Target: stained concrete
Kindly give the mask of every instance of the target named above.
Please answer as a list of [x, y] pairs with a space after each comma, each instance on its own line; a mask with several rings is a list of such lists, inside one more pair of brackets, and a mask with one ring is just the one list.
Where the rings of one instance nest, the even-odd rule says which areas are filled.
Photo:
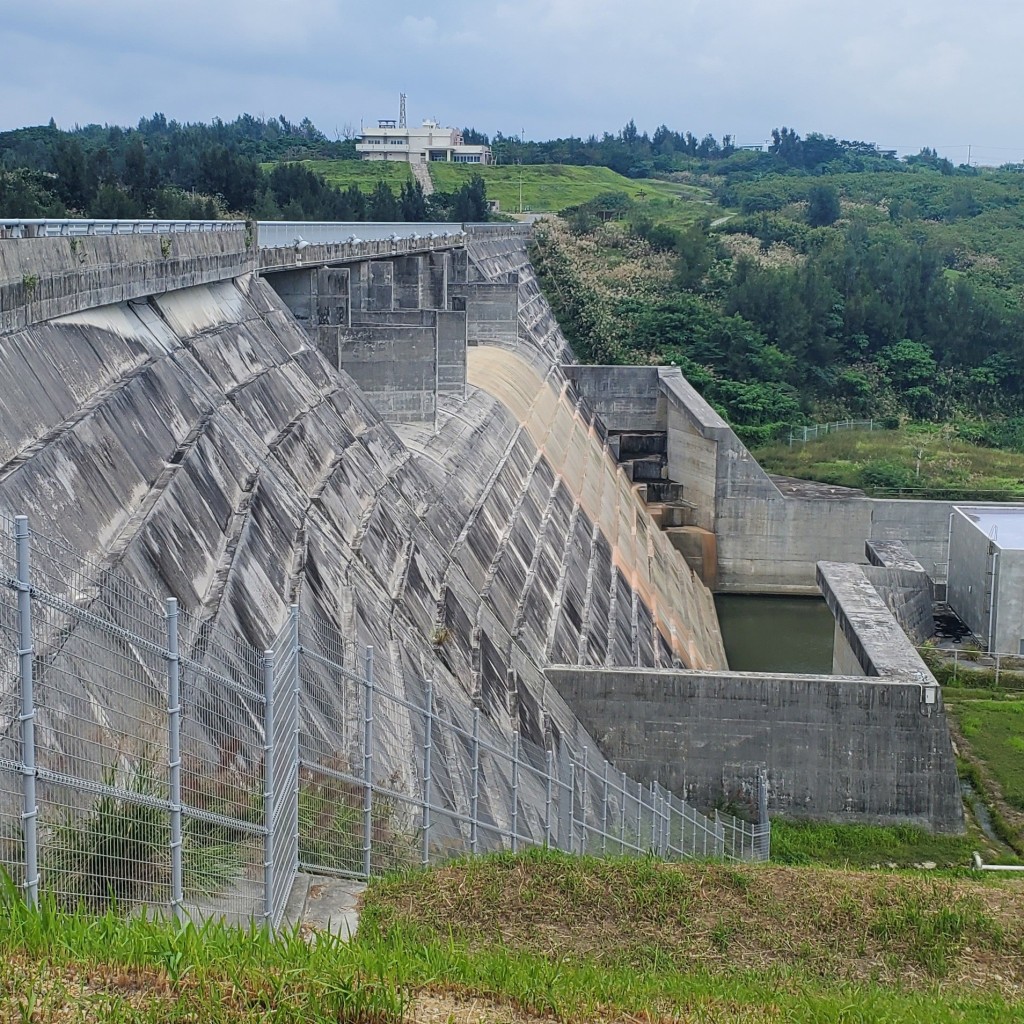
[[937, 831], [962, 831], [963, 823], [959, 786], [941, 699], [931, 706], [922, 702], [919, 684], [830, 676], [790, 676], [755, 673], [710, 673], [615, 669], [597, 670], [551, 667], [546, 674], [617, 767], [644, 782], [657, 781], [699, 806], [709, 806], [723, 799], [756, 807], [752, 784], [758, 768], [767, 768], [769, 810], [774, 814], [882, 824], [910, 821]]
[[[163, 291], [174, 282], [147, 269], [160, 293], [107, 305], [105, 291], [78, 297], [74, 313], [0, 334], [0, 379], [18, 381], [17, 394], [0, 394], [0, 512], [27, 514], [36, 532], [69, 546], [50, 583], [98, 613], [123, 617], [131, 604], [85, 579], [112, 569], [160, 609], [165, 595], [180, 601], [183, 648], [227, 678], [254, 680], [257, 652], [271, 645], [295, 601], [310, 632], [303, 642], [354, 667], [358, 646], [374, 646], [379, 687], [419, 706], [430, 676], [439, 715], [466, 732], [479, 705], [482, 744], [507, 748], [514, 726], [521, 731], [523, 756], [540, 768], [550, 747], [560, 765], [593, 740], [542, 674], [552, 659], [586, 665], [720, 664], [711, 598], [659, 534], [605, 448], [607, 436], [593, 412], [556, 370], [566, 359], [564, 340], [535, 292], [530, 316], [494, 334], [498, 348], [531, 369], [529, 415], [520, 416], [502, 377], [468, 384], [463, 377], [465, 311], [370, 308], [394, 303], [395, 275], [373, 271], [376, 251], [359, 260], [344, 245], [262, 255], [303, 318], [300, 324], [265, 278], [221, 266], [225, 279]], [[51, 710], [37, 725], [46, 764], [95, 778], [138, 743], [132, 720], [163, 705], [162, 666], [131, 650], [113, 674], [89, 655], [94, 636], [57, 615], [40, 625], [39, 646]], [[374, 396], [324, 354], [321, 328], [353, 328], [358, 319], [395, 318], [389, 330], [417, 330], [425, 315], [436, 327], [436, 381], [415, 380], [438, 395], [434, 420], [391, 427]], [[258, 714], [215, 681], [199, 679], [186, 712], [187, 755], [213, 772], [225, 759], [255, 765], [263, 745]], [[303, 735], [307, 760], [350, 763], [359, 751], [343, 686], [311, 661], [302, 674], [308, 712]], [[419, 783], [406, 752], [423, 737], [420, 716], [394, 704], [380, 713], [381, 779], [416, 800]], [[493, 268], [506, 311], [536, 289], [521, 235], [488, 235], [472, 274], [481, 279]], [[432, 765], [436, 790], [460, 814], [467, 810], [471, 753], [464, 744], [437, 744]], [[509, 765], [485, 751], [481, 814], [506, 829], [511, 818]], [[543, 838], [544, 791], [533, 773], [523, 773], [519, 821], [521, 832]], [[470, 263], [465, 249], [434, 260], [429, 280], [469, 278]], [[25, 266], [43, 266], [32, 246], [69, 257], [65, 239], [15, 242]], [[462, 825], [438, 815], [437, 841], [462, 847]], [[198, 236], [213, 254], [241, 254], [214, 236]], [[439, 647], [430, 640], [442, 626], [451, 638]]]

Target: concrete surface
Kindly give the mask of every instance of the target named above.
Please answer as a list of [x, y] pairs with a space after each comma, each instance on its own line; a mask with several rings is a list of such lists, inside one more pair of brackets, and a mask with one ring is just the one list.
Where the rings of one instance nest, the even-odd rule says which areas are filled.
[[753, 801], [753, 785], [758, 767], [767, 768], [769, 810], [780, 815], [885, 824], [909, 821], [937, 831], [963, 831], [963, 817], [959, 785], [941, 698], [933, 705], [923, 704], [918, 683], [860, 678], [628, 669], [589, 669], [551, 667], [547, 678], [579, 715], [605, 755], [620, 769], [643, 782], [657, 781], [701, 808], [726, 800], [740, 804]]
[[366, 883], [362, 881], [299, 872], [296, 876], [282, 919], [282, 927], [286, 930], [297, 927], [305, 934], [326, 931], [347, 939], [355, 937], [358, 927], [360, 899], [366, 888]]

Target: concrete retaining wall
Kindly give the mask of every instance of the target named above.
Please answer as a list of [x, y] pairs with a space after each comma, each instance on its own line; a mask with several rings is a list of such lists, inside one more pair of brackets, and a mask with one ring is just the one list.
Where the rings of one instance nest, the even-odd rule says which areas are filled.
[[757, 767], [767, 766], [770, 811], [789, 816], [823, 818], [840, 822], [892, 823], [909, 821], [940, 831], [962, 831], [963, 821], [959, 787], [942, 705], [923, 705], [919, 685], [851, 678], [754, 674], [582, 669], [554, 667], [546, 675], [596, 739], [602, 752], [619, 768], [644, 781], [656, 780], [700, 806], [709, 807], [723, 800], [747, 800]]

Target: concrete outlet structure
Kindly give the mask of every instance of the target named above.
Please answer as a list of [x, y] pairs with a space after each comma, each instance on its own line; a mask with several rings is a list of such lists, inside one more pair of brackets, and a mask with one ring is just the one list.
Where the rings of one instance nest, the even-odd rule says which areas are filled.
[[976, 635], [982, 637], [989, 653], [1024, 655], [1024, 506], [956, 506], [950, 515], [949, 534], [949, 559], [947, 600], [950, 606]]

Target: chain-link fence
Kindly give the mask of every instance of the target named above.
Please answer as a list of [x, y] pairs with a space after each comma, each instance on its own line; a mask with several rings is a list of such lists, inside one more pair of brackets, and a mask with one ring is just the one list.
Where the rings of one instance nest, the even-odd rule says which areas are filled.
[[574, 752], [564, 738], [554, 743], [554, 730], [545, 715], [541, 740], [521, 734], [514, 693], [499, 715], [484, 715], [479, 705], [461, 714], [441, 701], [428, 680], [417, 700], [374, 683], [373, 651], [364, 654], [345, 644], [325, 622], [300, 622], [300, 667], [308, 725], [300, 736], [299, 861], [307, 869], [363, 877], [395, 867], [435, 863], [454, 855], [548, 845], [574, 853], [599, 855], [653, 852], [662, 856], [767, 860], [770, 842], [765, 775], [759, 772], [755, 783], [758, 824], [720, 813], [707, 817], [657, 783], [639, 784], [586, 748]]
[[790, 427], [788, 433], [788, 441], [790, 448], [796, 443], [805, 443], [832, 434], [854, 430], [869, 431], [885, 429], [882, 422], [870, 419], [866, 420], [856, 420], [848, 419], [825, 423]]
[[723, 815], [705, 816], [658, 785], [637, 784], [585, 749], [574, 751], [545, 712], [537, 728], [523, 733], [514, 689], [504, 709], [448, 700], [414, 673], [393, 672], [387, 688], [375, 680], [373, 649], [361, 648], [327, 621], [292, 610], [270, 650], [259, 651], [213, 621], [194, 617], [52, 539], [30, 535], [27, 519], [0, 519], [0, 863], [22, 885], [30, 902], [43, 890], [66, 906], [164, 909], [180, 917], [218, 916], [279, 924], [298, 867], [359, 878], [404, 865], [435, 863], [451, 856], [545, 844], [578, 853], [604, 854], [653, 851], [666, 856], [766, 859], [769, 833], [763, 792], [757, 826]]

